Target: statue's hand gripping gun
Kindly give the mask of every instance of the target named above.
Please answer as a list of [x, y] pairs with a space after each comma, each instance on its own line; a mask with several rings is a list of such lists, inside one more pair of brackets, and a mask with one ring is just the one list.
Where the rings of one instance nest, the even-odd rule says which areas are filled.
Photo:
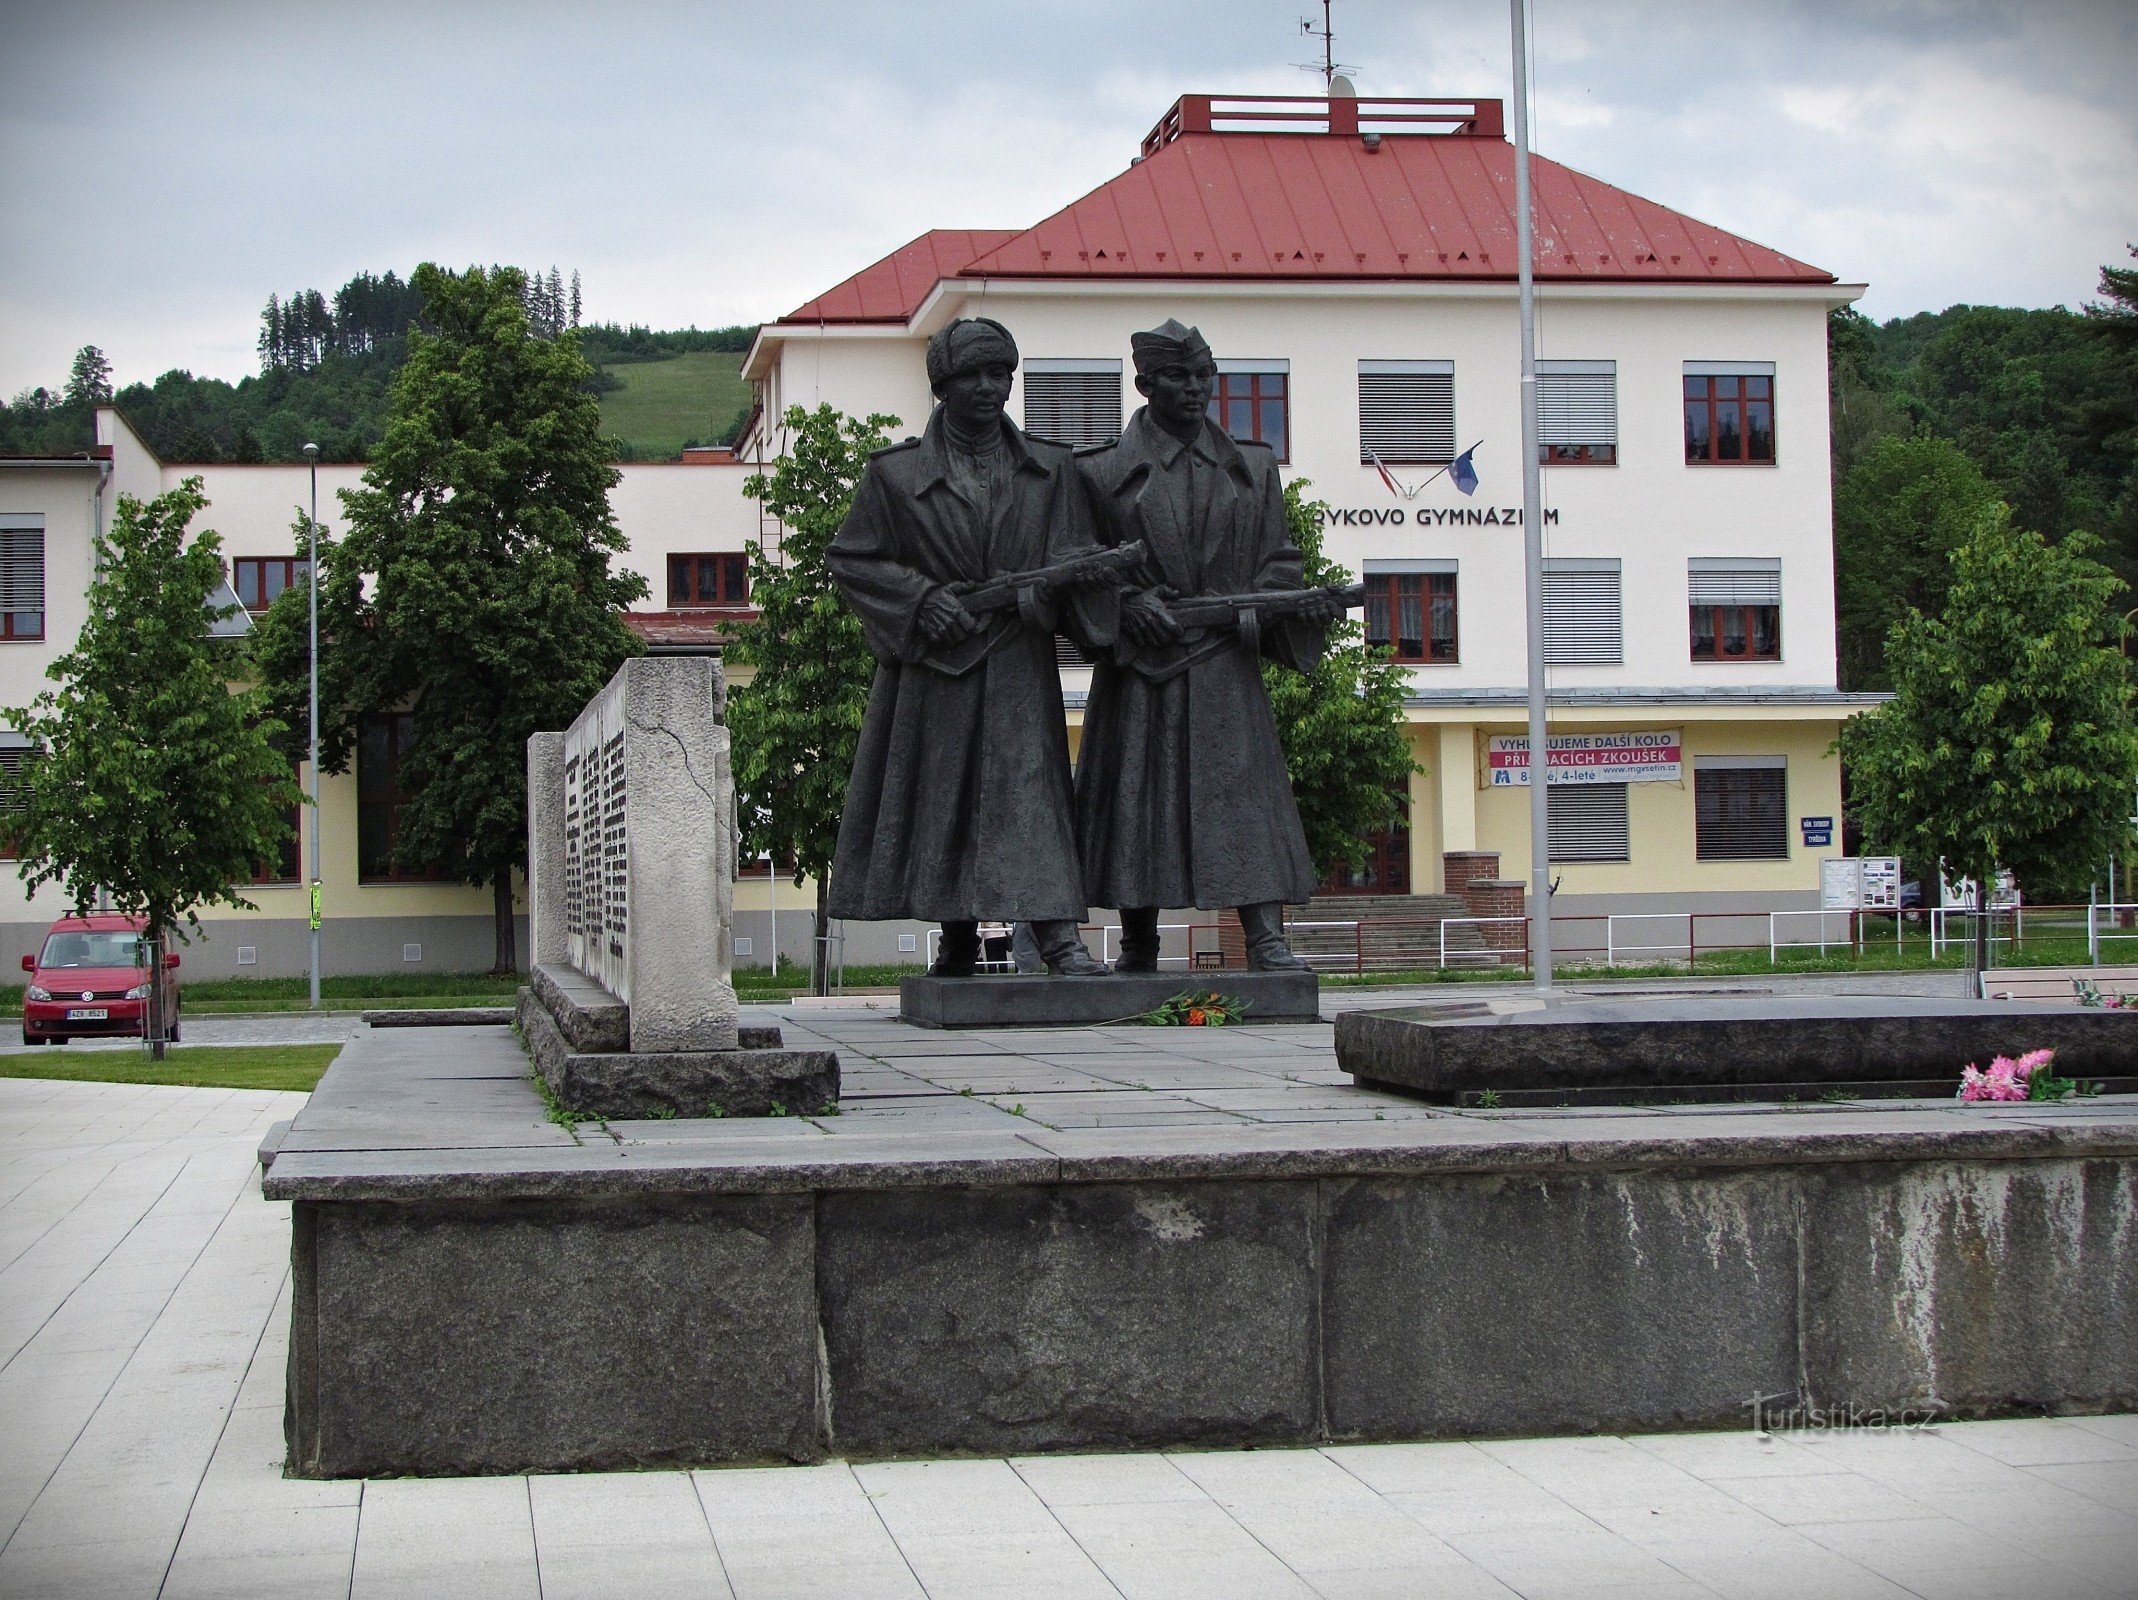
[[1070, 588], [1120, 587], [1130, 582], [1144, 562], [1144, 545], [1139, 541], [1114, 547], [1094, 550], [1051, 565], [952, 586], [951, 591], [967, 611], [980, 615], [1016, 608], [1029, 626], [1052, 632], [1052, 618], [1040, 602], [1055, 591]]

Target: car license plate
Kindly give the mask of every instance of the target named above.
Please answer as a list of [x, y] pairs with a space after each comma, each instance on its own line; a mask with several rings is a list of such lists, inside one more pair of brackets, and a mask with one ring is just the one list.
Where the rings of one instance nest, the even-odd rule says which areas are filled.
[[68, 1021], [108, 1020], [109, 1012], [107, 1008], [70, 1008], [66, 1013]]

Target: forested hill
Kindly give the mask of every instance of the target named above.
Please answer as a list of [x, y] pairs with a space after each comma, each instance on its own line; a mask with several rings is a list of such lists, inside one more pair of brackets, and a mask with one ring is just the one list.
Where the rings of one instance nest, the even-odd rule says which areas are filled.
[[[261, 371], [234, 384], [177, 370], [112, 392], [102, 355], [86, 347], [67, 382], [53, 389], [28, 389], [0, 408], [0, 454], [77, 453], [91, 445], [93, 404], [114, 401], [160, 458], [174, 462], [298, 461], [306, 441], [318, 442], [324, 460], [364, 460], [384, 431], [390, 381], [406, 357], [408, 327], [423, 326], [421, 296], [391, 270], [382, 276], [360, 274], [330, 296], [314, 289], [269, 297], [258, 331]], [[579, 274], [568, 282], [555, 270], [526, 273], [528, 314], [537, 332], [553, 338], [571, 330], [596, 371], [588, 386], [604, 397], [605, 426], [616, 438], [618, 459], [672, 458], [684, 444], [726, 442], [742, 422], [746, 395], [729, 362], [706, 359], [710, 351], [738, 355], [749, 348], [755, 326], [673, 330], [579, 321]], [[612, 422], [609, 397], [635, 389], [652, 392], [652, 404], [618, 405]], [[634, 384], [658, 372], [663, 382]]]
[[2104, 268], [2100, 300], [2085, 312], [1961, 306], [1875, 324], [1845, 309], [1831, 320], [1837, 597], [1843, 687], [1886, 688], [1883, 644], [1890, 626], [1910, 607], [1934, 613], [1943, 603], [1950, 554], [1990, 506], [2002, 501], [2017, 524], [2058, 540], [2082, 531], [2103, 541], [2098, 555], [2127, 581], [2138, 585], [2138, 269]]

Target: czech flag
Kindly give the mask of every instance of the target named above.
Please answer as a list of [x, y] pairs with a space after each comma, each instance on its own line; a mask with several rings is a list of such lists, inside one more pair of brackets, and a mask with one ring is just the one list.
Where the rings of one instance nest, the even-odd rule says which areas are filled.
[[1369, 450], [1369, 456], [1382, 479], [1392, 493], [1402, 497], [1401, 489], [1377, 453]]
[[1479, 480], [1472, 459], [1475, 445], [1457, 457], [1451, 464], [1448, 470], [1449, 477], [1459, 491], [1467, 496], [1475, 493]]

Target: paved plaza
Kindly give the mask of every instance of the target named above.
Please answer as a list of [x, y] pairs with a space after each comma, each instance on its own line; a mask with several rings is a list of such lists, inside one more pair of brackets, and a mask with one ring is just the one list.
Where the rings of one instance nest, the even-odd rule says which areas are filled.
[[[1860, 1429], [890, 1463], [606, 1475], [338, 1482], [285, 1481], [281, 1424], [289, 1291], [289, 1207], [261, 1199], [253, 1150], [300, 1095], [0, 1079], [0, 1596], [237, 1596], [1061, 1596], [1952, 1596], [2138, 1596], [2138, 1417], [2109, 1417]], [[726, 1125], [723, 1137], [794, 1142], [892, 1132], [1076, 1137], [1079, 1130], [1524, 1118], [1568, 1113], [1447, 1111], [1353, 1088], [1335, 1066], [1328, 1024], [1218, 1032], [1128, 1029], [963, 1036], [925, 1033], [854, 1003], [782, 1009], [789, 1044], [832, 1043], [847, 1066], [843, 1115]], [[585, 1126], [581, 1138], [659, 1146], [676, 1123]], [[1872, 1114], [1837, 1104], [1735, 1114], [1848, 1119]]]

